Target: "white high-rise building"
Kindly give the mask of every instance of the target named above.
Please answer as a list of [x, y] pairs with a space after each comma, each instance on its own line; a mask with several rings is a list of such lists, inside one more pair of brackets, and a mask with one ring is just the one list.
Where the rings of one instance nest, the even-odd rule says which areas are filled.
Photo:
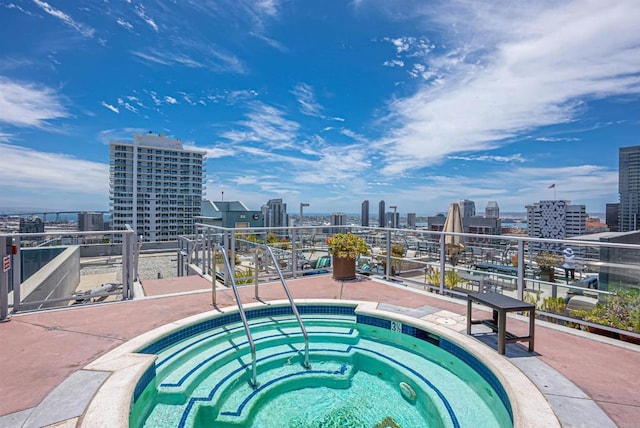
[[196, 150], [184, 150], [181, 140], [151, 133], [147, 134], [134, 134], [133, 142], [110, 141], [110, 198], [112, 225], [113, 230], [123, 229], [127, 223], [145, 240], [154, 241], [166, 241], [175, 240], [180, 235], [194, 234], [194, 217], [200, 215], [203, 196], [203, 185], [205, 152]]
[[[585, 205], [572, 205], [570, 201], [558, 200], [545, 200], [527, 206], [527, 233], [528, 237], [559, 239], [565, 239], [570, 237], [582, 235], [586, 233], [586, 209]], [[553, 249], [554, 245], [540, 245], [532, 243], [533, 247], [549, 249]]]

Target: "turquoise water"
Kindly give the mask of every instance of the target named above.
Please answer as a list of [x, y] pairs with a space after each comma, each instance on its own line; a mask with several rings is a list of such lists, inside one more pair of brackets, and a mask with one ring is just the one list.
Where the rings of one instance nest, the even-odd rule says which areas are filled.
[[[495, 391], [480, 374], [456, 357], [436, 345], [389, 329], [355, 323], [355, 316], [305, 315], [303, 319], [309, 334], [311, 369], [302, 368], [302, 338], [295, 320], [289, 317], [250, 320], [251, 328], [257, 350], [258, 372], [258, 385], [255, 389], [248, 384], [250, 360], [244, 332], [239, 324], [228, 325], [192, 336], [161, 351], [156, 362], [156, 375], [135, 404], [131, 414], [131, 426], [161, 427], [202, 426], [237, 427], [241, 426], [264, 427], [439, 427], [460, 426], [507, 427], [513, 425], [509, 413]], [[417, 399], [412, 401], [403, 397], [399, 382], [405, 382], [415, 391]]]

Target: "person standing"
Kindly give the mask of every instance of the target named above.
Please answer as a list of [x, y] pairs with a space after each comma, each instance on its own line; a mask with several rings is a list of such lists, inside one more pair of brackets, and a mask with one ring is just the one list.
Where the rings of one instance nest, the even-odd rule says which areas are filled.
[[564, 260], [562, 266], [565, 272], [565, 278], [568, 284], [568, 278], [575, 279], [575, 264], [576, 266], [575, 256], [572, 248], [568, 247], [563, 251]]

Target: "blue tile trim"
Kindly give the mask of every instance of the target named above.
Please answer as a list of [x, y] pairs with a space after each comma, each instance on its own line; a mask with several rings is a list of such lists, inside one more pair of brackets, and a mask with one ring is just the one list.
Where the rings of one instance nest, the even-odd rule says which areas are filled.
[[[446, 397], [438, 388], [419, 372], [411, 367], [406, 365], [399, 361], [379, 352], [358, 346], [350, 346], [345, 349], [339, 350], [334, 349], [332, 352], [349, 354], [354, 348], [362, 352], [372, 353], [397, 365], [402, 367], [410, 372], [417, 378], [424, 382], [440, 398], [448, 413], [454, 428], [460, 428], [459, 422], [451, 406]], [[181, 428], [185, 426], [188, 416], [197, 402], [204, 402], [211, 401], [216, 392], [232, 377], [236, 375], [241, 371], [246, 370], [248, 366], [244, 365], [230, 373], [218, 382], [210, 391], [206, 397], [191, 397], [182, 415], [179, 425]], [[236, 412], [229, 412], [224, 414], [239, 416], [243, 409], [251, 398], [255, 395], [255, 390], [245, 399]], [[261, 362], [267, 359], [292, 353], [297, 353], [297, 350], [290, 350], [263, 357], [256, 361]], [[306, 370], [298, 373], [302, 374], [315, 372], [312, 370]], [[310, 349], [310, 352], [315, 352], [328, 349]], [[293, 375], [287, 375], [275, 380], [285, 379]], [[273, 383], [270, 380], [269, 385]]]
[[221, 412], [221, 415], [230, 416], [240, 416], [243, 410], [252, 398], [261, 391], [270, 385], [289, 378], [307, 375], [321, 374], [336, 375], [344, 375], [347, 370], [346, 364], [342, 364], [339, 370], [332, 371], [324, 370], [307, 370], [295, 373], [293, 373], [273, 379], [253, 390], [243, 401], [235, 412]]
[[156, 366], [152, 363], [147, 369], [140, 379], [138, 381], [134, 390], [133, 397], [133, 404], [135, 404], [140, 396], [146, 388], [156, 375]]
[[411, 326], [403, 324], [402, 327], [402, 333], [406, 334], [421, 340], [425, 341], [434, 345], [440, 347], [440, 340], [441, 340], [439, 336], [427, 331]]
[[[484, 364], [463, 348], [447, 340], [427, 331], [409, 325], [401, 324], [402, 333], [433, 344], [440, 347], [460, 359], [480, 374], [494, 390], [506, 408], [512, 421], [513, 417], [512, 409], [505, 390], [497, 378]], [[241, 321], [239, 313], [232, 313], [213, 318], [172, 333], [143, 348], [139, 353], [156, 354], [176, 343], [200, 333], [233, 323], [237, 323]], [[311, 305], [299, 305], [298, 310], [301, 315], [314, 314], [357, 316], [355, 322], [391, 330], [391, 321], [386, 319], [367, 315], [355, 314], [355, 306]], [[274, 316], [292, 315], [292, 309], [288, 306], [255, 308], [246, 312], [247, 319], [266, 318]], [[155, 376], [155, 365], [153, 365], [145, 373], [139, 381], [134, 392], [134, 403], [149, 383]], [[411, 368], [400, 363], [396, 362], [422, 379], [442, 398], [454, 422], [454, 426], [458, 426], [457, 420], [444, 396], [425, 378]], [[196, 401], [206, 401], [206, 398], [192, 398], [183, 415], [184, 420]], [[216, 388], [210, 393], [211, 398], [215, 392]], [[166, 359], [158, 364], [164, 364]], [[174, 354], [166, 358], [171, 358]], [[182, 421], [180, 426], [184, 425]]]
[[513, 423], [513, 414], [511, 404], [504, 388], [493, 372], [475, 357], [466, 350], [456, 344], [445, 339], [440, 339], [440, 347], [455, 356], [467, 364], [483, 377], [496, 393], [509, 413], [510, 418]]
[[[242, 321], [238, 312], [224, 315], [189, 326], [168, 335], [145, 347], [137, 352], [145, 354], [157, 354], [163, 350], [183, 340], [198, 334], [224, 325]], [[300, 314], [350, 315], [355, 315], [355, 306], [310, 305], [298, 305], [297, 307]], [[275, 307], [267, 306], [262, 308], [254, 309], [246, 311], [247, 319], [251, 319], [275, 316], [290, 315], [294, 314], [290, 306], [283, 306]]]
[[391, 329], [391, 321], [386, 319], [365, 315], [358, 314], [356, 318], [357, 323], [369, 325], [373, 326], [387, 329]]
[[[179, 387], [193, 374], [201, 367], [214, 360], [231, 349], [231, 348], [224, 349], [215, 354], [210, 356], [193, 367], [187, 372], [183, 376], [177, 383], [162, 383], [161, 387]], [[330, 333], [335, 336], [342, 335], [350, 336], [355, 329], [351, 329], [347, 332], [342, 332], [338, 333], [334, 332], [326, 332], [320, 331], [314, 333], [316, 334], [321, 334]], [[260, 341], [270, 339], [276, 337], [282, 337], [282, 333], [279, 332], [269, 336], [265, 336], [255, 340], [256, 344]], [[248, 346], [248, 340], [238, 344], [233, 348], [238, 348], [242, 346]], [[300, 333], [289, 334], [289, 337], [298, 336], [302, 335], [301, 331]]]

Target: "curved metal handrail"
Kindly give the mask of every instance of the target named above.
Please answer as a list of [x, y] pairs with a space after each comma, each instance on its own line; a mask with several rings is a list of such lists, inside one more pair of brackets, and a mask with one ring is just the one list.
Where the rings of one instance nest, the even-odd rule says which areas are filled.
[[[230, 280], [231, 286], [234, 293], [239, 310], [239, 312], [248, 340], [251, 352], [252, 364], [252, 375], [250, 383], [252, 387], [256, 388], [257, 384], [256, 376], [257, 378], [256, 359], [256, 349], [248, 324], [246, 316], [236, 285], [234, 275], [230, 274], [228, 276]], [[226, 272], [231, 272], [231, 269], [226, 250], [220, 244], [216, 244], [217, 249], [222, 253], [223, 259], [225, 266]]]
[[304, 339], [305, 349], [305, 353], [303, 366], [308, 369], [310, 368], [309, 353], [309, 341], [308, 334], [299, 314], [298, 310], [289, 291], [288, 287], [273, 253], [271, 248], [267, 245], [262, 245], [267, 251], [270, 257], [274, 263], [275, 269], [279, 277], [291, 306], [292, 311], [296, 318], [301, 329]]

